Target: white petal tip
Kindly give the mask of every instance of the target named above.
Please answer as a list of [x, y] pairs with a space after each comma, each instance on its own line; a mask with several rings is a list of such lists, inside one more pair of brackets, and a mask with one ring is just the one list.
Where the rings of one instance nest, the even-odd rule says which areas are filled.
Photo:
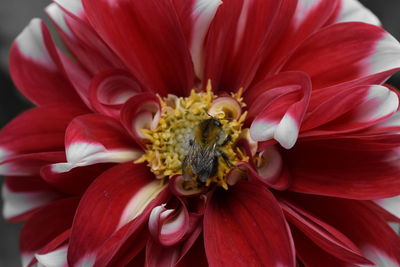
[[283, 147], [286, 149], [291, 149], [295, 144], [297, 140], [299, 132], [299, 127], [297, 123], [290, 115], [286, 114], [282, 119], [279, 124], [274, 134], [274, 139], [278, 141], [281, 145]]

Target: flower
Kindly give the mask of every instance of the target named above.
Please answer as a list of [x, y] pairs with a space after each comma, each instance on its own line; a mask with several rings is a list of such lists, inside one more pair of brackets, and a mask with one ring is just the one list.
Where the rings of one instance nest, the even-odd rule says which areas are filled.
[[398, 205], [400, 192], [399, 165], [399, 102], [397, 90], [384, 83], [400, 66], [400, 44], [379, 26], [379, 20], [356, 0], [172, 0], [57, 0], [46, 9], [68, 51], [56, 47], [43, 21], [34, 19], [18, 37], [11, 50], [11, 75], [20, 92], [36, 106], [17, 117], [0, 131], [0, 172], [7, 177], [3, 187], [4, 217], [12, 221], [27, 221], [21, 232], [21, 252], [24, 266], [238, 266], [400, 266], [400, 239], [392, 227], [399, 223]]

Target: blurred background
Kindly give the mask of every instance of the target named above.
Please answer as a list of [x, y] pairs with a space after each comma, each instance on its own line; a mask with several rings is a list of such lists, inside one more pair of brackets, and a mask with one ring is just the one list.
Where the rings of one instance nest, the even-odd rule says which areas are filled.
[[[43, 9], [50, 3], [50, 0], [0, 0], [0, 128], [22, 111], [32, 106], [23, 99], [15, 89], [9, 77], [8, 70], [8, 56], [9, 48], [13, 40], [23, 29], [33, 17], [44, 17]], [[0, 267], [16, 267], [21, 266], [18, 248], [18, 235], [21, 225], [8, 223], [0, 218]], [[387, 0], [383, 1], [371, 0], [360, 0], [363, 4], [374, 12], [381, 20], [385, 29], [386, 29], [399, 40], [400, 38], [400, 16], [398, 15], [400, 11], [400, 0]], [[397, 75], [389, 81], [394, 85], [400, 87], [400, 77]], [[0, 206], [2, 206], [1, 199]]]

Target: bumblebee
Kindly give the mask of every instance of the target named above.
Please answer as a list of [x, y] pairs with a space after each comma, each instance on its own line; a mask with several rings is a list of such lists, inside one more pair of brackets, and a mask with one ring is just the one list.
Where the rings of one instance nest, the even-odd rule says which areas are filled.
[[197, 125], [194, 131], [193, 139], [189, 140], [189, 150], [183, 161], [182, 168], [183, 177], [185, 181], [196, 180], [203, 184], [210, 178], [217, 174], [218, 170], [219, 157], [222, 157], [227, 166], [233, 169], [234, 165], [230, 162], [228, 156], [219, 149], [231, 141], [232, 137], [224, 132], [222, 123], [217, 118], [210, 118], [202, 121]]

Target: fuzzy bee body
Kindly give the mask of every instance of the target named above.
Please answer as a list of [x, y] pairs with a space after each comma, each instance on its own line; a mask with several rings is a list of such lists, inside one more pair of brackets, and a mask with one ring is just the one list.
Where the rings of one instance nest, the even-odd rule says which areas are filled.
[[217, 174], [218, 170], [219, 157], [222, 157], [227, 165], [231, 167], [229, 160], [225, 153], [219, 149], [221, 147], [227, 144], [231, 139], [231, 135], [226, 135], [222, 128], [222, 124], [218, 119], [210, 118], [200, 122], [195, 129], [194, 138], [189, 142], [190, 147], [188, 152], [184, 159], [182, 167], [183, 177], [186, 182], [196, 177], [201, 183], [205, 183], [209, 178], [214, 176]]

